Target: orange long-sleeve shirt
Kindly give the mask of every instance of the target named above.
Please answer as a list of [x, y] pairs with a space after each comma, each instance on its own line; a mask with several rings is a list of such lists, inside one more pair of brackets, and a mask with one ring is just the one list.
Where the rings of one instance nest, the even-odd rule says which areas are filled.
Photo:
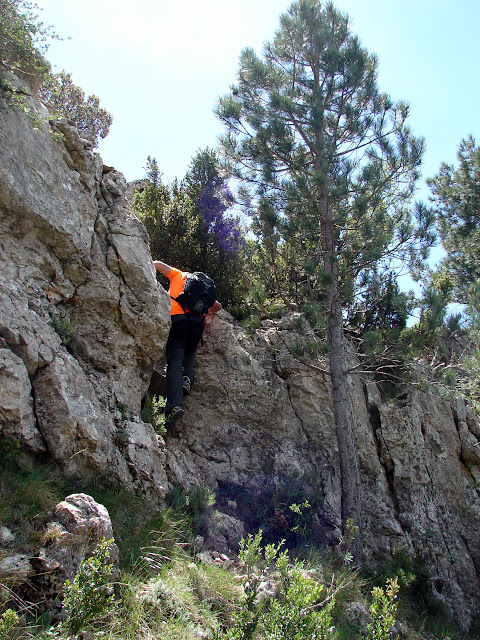
[[172, 267], [170, 273], [167, 277], [169, 278], [170, 284], [169, 292], [168, 292], [171, 297], [171, 315], [185, 314], [185, 313], [181, 306], [177, 301], [173, 299], [179, 296], [183, 292], [185, 283], [188, 273]]

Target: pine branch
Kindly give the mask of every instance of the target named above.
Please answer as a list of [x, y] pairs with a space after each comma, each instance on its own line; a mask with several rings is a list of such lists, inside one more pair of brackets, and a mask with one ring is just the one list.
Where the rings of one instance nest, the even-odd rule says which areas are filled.
[[279, 332], [278, 328], [275, 328], [278, 337], [292, 357], [300, 362], [309, 368], [310, 368], [325, 375], [330, 376], [330, 371], [328, 371], [310, 363], [301, 358], [296, 354], [293, 353], [289, 346], [282, 337]]

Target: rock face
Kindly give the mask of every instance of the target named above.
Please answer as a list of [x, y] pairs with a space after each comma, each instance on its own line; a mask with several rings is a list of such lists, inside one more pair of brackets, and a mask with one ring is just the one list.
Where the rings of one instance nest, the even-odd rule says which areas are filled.
[[[204, 346], [199, 349], [195, 387], [183, 405], [187, 412], [164, 443], [139, 416], [145, 393], [162, 389], [163, 368], [160, 362], [169, 327], [168, 297], [156, 282], [145, 229], [131, 211], [125, 196], [127, 186], [122, 174], [103, 166], [99, 156], [68, 122], [45, 123], [35, 132], [28, 117], [0, 102], [0, 399], [0, 435], [20, 444], [23, 456], [53, 460], [68, 476], [82, 480], [104, 477], [140, 491], [160, 502], [169, 486], [178, 485], [187, 490], [203, 486], [218, 489], [220, 515], [209, 533], [225, 548], [232, 547], [247, 525], [283, 526], [289, 514], [274, 503], [281, 489], [289, 507], [304, 488], [311, 506], [296, 507], [315, 510], [310, 523], [320, 544], [332, 547], [339, 543], [341, 521], [339, 463], [328, 372], [308, 367], [293, 357], [288, 346], [296, 340], [294, 317], [265, 322], [253, 339], [225, 312], [207, 319]], [[432, 578], [432, 589], [450, 608], [465, 628], [480, 612], [480, 496], [480, 425], [459, 402], [453, 406], [432, 395], [409, 389], [387, 402], [376, 385], [352, 376], [351, 383], [364, 502], [364, 537], [366, 562], [376, 562], [400, 548], [423, 563]], [[31, 106], [42, 113], [42, 108], [32, 97]], [[25, 563], [20, 555], [11, 562]]]
[[31, 97], [29, 105], [45, 119], [36, 132], [29, 117], [8, 107], [2, 95], [0, 102], [0, 315], [0, 434], [19, 441], [27, 455], [47, 454], [71, 477], [106, 477], [147, 492], [157, 499], [164, 495], [166, 484], [163, 447], [150, 426], [140, 420], [141, 401], [149, 385], [151, 368], [162, 352], [168, 330], [168, 298], [156, 281], [145, 229], [130, 209], [124, 194], [127, 186], [122, 175], [103, 166], [100, 156], [92, 151], [90, 142], [81, 138], [77, 130], [64, 120], [49, 124], [43, 107]]
[[[199, 349], [195, 387], [184, 403], [186, 412], [175, 431], [166, 438], [167, 471], [170, 481], [187, 489], [200, 485], [215, 487], [239, 500], [231, 513], [240, 512], [245, 520], [257, 509], [256, 498], [265, 500], [266, 492], [289, 478], [298, 480], [323, 493], [323, 504], [318, 510], [317, 540], [325, 545], [337, 542], [341, 516], [339, 464], [328, 376], [301, 364], [291, 356], [287, 346], [296, 340], [293, 318], [275, 322], [266, 321], [253, 342], [226, 313], [222, 312], [207, 322], [204, 347]], [[460, 402], [454, 407], [435, 396], [410, 389], [395, 400], [384, 401], [375, 383], [366, 384], [358, 377], [352, 377], [351, 392], [355, 412], [364, 502], [364, 542], [367, 563], [387, 558], [399, 548], [423, 563], [432, 579], [432, 592], [446, 603], [466, 628], [479, 612], [480, 572], [480, 495], [475, 479], [480, 469], [479, 423], [469, 416]]]

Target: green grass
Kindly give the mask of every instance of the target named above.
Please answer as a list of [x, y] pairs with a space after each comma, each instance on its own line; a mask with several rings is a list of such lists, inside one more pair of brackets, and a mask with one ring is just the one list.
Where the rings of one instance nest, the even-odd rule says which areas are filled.
[[30, 471], [22, 471], [11, 464], [7, 464], [0, 473], [0, 522], [8, 527], [15, 534], [14, 548], [21, 550], [26, 553], [33, 552], [38, 547], [53, 509], [64, 497], [56, 483], [60, 482], [60, 477], [53, 469], [45, 467], [35, 467]]
[[[241, 607], [241, 593], [239, 580], [233, 573], [214, 564], [208, 566], [192, 555], [192, 526], [200, 517], [204, 505], [212, 501], [205, 491], [182, 497], [179, 492], [170, 496], [170, 506], [155, 514], [142, 497], [129, 492], [97, 483], [93, 486], [66, 484], [54, 467], [37, 465], [30, 470], [19, 470], [11, 457], [0, 468], [0, 522], [12, 530], [16, 536], [13, 552], [34, 553], [42, 544], [53, 507], [70, 493], [81, 491], [88, 493], [108, 509], [121, 558], [121, 576], [115, 587], [115, 600], [111, 610], [100, 620], [89, 620], [84, 630], [91, 630], [96, 638], [111, 640], [196, 640], [214, 629], [228, 629]], [[388, 577], [399, 577], [401, 586], [399, 599], [398, 616], [402, 624], [401, 640], [479, 640], [480, 634], [467, 635], [456, 626], [444, 609], [430, 600], [426, 588], [428, 580], [419, 567], [399, 552], [390, 564], [377, 574], [360, 574], [313, 549], [304, 558], [305, 566], [313, 577], [335, 593], [335, 604], [332, 614], [336, 640], [360, 640], [360, 633], [346, 617], [345, 611], [350, 602], [361, 602], [368, 610], [373, 586], [384, 586]], [[38, 634], [39, 628], [34, 618], [26, 619], [16, 638], [32, 638], [34, 630], [40, 640], [64, 640], [67, 636], [58, 626], [47, 633]], [[0, 601], [0, 616], [9, 608]], [[264, 640], [260, 634], [254, 640]]]

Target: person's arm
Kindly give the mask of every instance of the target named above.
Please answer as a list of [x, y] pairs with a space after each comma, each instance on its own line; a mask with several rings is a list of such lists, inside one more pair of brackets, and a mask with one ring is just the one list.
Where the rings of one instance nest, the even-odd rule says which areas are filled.
[[164, 275], [168, 277], [171, 271], [171, 267], [168, 265], [160, 261], [154, 259], [153, 264], [156, 270], [161, 272]]
[[209, 309], [209, 313], [215, 313], [221, 310], [222, 309], [222, 305], [221, 304], [219, 301], [215, 300], [214, 304]]

